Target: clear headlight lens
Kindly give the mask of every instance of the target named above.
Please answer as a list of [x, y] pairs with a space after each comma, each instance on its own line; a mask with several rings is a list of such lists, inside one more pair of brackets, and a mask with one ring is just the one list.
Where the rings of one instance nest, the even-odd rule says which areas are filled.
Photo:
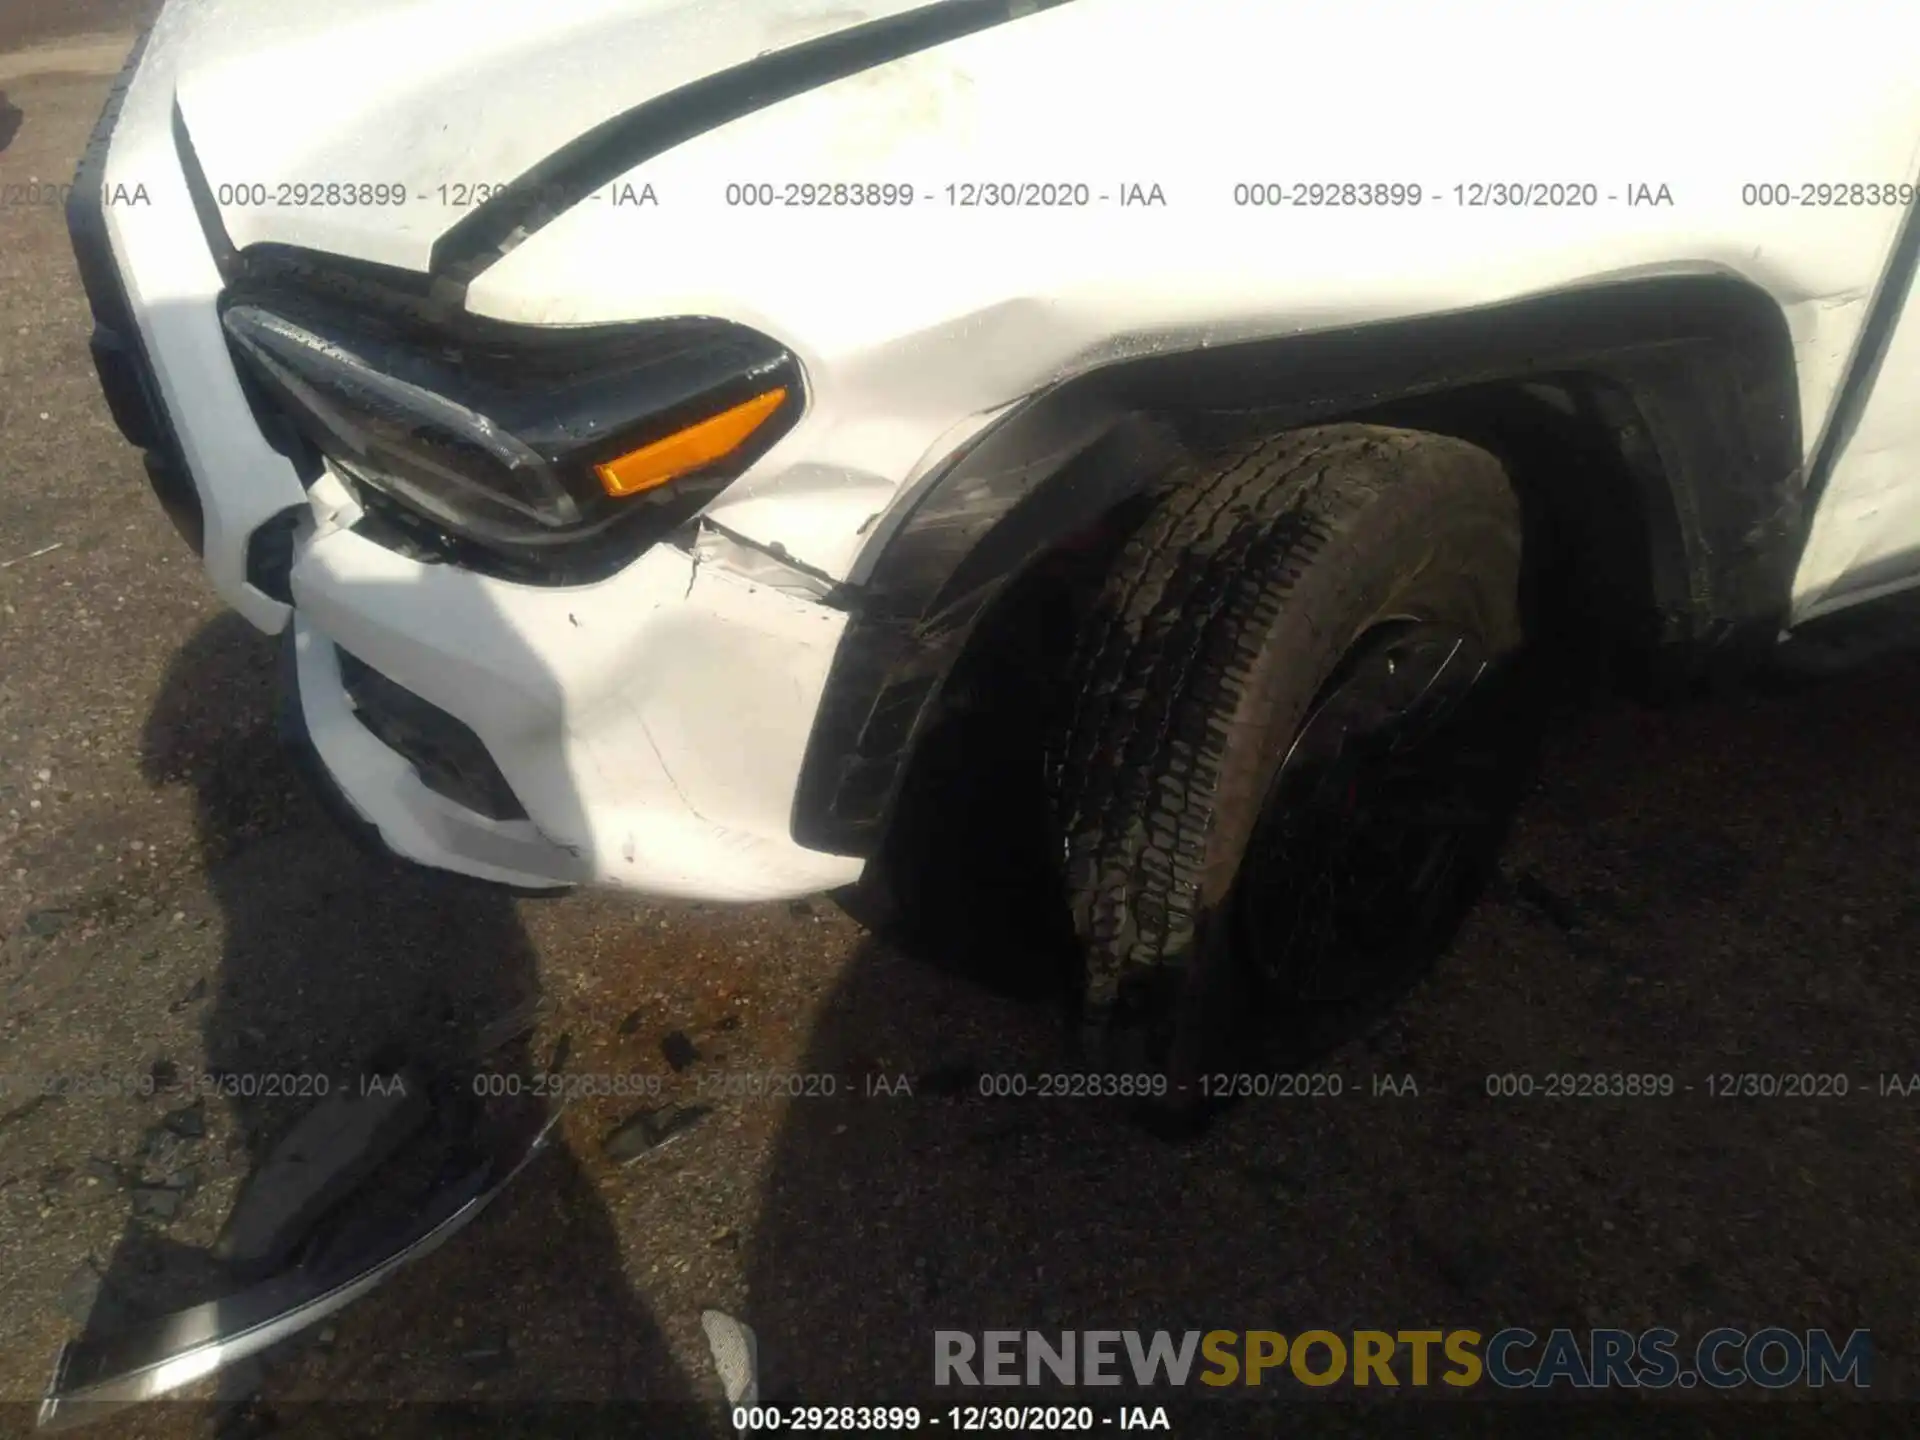
[[699, 508], [788, 428], [803, 404], [798, 366], [773, 340], [723, 321], [680, 318], [626, 327], [539, 331], [470, 320], [462, 335], [440, 335], [368, 315], [330, 313], [309, 300], [285, 305], [236, 296], [223, 312], [223, 325], [244, 368], [337, 472], [447, 536], [523, 560], [613, 540], [630, 555]]
[[581, 507], [544, 458], [483, 414], [421, 386], [381, 373], [356, 354], [279, 316], [254, 307], [234, 307], [225, 316], [226, 330], [309, 421], [308, 435], [330, 460], [354, 479], [386, 491], [452, 528], [486, 528], [489, 521], [517, 532], [527, 521], [551, 530], [581, 523]]

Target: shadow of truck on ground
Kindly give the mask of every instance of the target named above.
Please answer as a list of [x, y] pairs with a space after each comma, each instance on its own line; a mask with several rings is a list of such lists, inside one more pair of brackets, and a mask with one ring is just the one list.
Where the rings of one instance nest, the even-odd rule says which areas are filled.
[[[360, 1076], [406, 1074], [437, 1102], [388, 1163], [322, 1227], [359, 1229], [401, 1216], [460, 1138], [476, 1066], [521, 1074], [537, 1068], [527, 1046], [539, 984], [533, 951], [507, 893], [365, 855], [319, 814], [274, 734], [274, 643], [228, 615], [202, 629], [175, 659], [147, 725], [144, 764], [153, 783], [192, 786], [198, 805], [201, 858], [225, 923], [224, 961], [205, 998], [205, 1076], [167, 1075], [180, 1092], [142, 1146], [149, 1186], [136, 1192], [135, 1214], [109, 1262], [88, 1329], [94, 1333], [210, 1298], [290, 1253], [319, 1219], [293, 1195], [267, 1207], [283, 1223], [255, 1226], [244, 1255], [221, 1259], [166, 1239], [167, 1185], [188, 1189], [221, 1164], [256, 1173], [299, 1118], [314, 1107], [319, 1075], [338, 1096]], [[300, 1433], [350, 1432], [365, 1413], [316, 1400], [369, 1402], [388, 1433], [436, 1433], [451, 1415], [415, 1400], [460, 1404], [468, 1422], [508, 1431], [531, 1422], [533, 1403], [635, 1401], [669, 1433], [691, 1400], [644, 1303], [627, 1287], [613, 1230], [601, 1201], [562, 1143], [555, 1143], [473, 1226], [320, 1329], [307, 1332], [222, 1379], [222, 1395], [262, 1424], [297, 1414]]]

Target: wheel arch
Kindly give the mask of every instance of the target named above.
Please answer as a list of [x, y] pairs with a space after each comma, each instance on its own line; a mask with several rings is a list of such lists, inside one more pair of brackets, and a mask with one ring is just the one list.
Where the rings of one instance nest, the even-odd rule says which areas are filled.
[[[1129, 358], [1030, 396], [948, 458], [902, 507], [848, 601], [852, 614], [825, 690], [796, 792], [793, 825], [799, 843], [842, 854], [876, 853], [908, 765], [988, 608], [1041, 558], [1092, 534], [1196, 449], [1230, 438], [1340, 420], [1369, 419], [1458, 434], [1502, 452], [1524, 487], [1546, 497], [1560, 531], [1601, 541], [1605, 602], [1632, 608], [1636, 644], [1670, 672], [1744, 663], [1778, 636], [1806, 529], [1804, 458], [1792, 340], [1779, 305], [1761, 288], [1729, 275], [1697, 274], [1591, 285], [1490, 308]], [[1580, 457], [1560, 474], [1555, 454]]]

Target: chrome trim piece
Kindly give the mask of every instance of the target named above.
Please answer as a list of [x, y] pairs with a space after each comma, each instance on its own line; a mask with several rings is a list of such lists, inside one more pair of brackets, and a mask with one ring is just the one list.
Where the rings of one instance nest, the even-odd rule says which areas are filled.
[[38, 1415], [39, 1429], [53, 1431], [90, 1423], [123, 1408], [168, 1393], [267, 1348], [345, 1308], [406, 1265], [431, 1253], [474, 1219], [547, 1144], [560, 1112], [536, 1115], [501, 1132], [476, 1168], [435, 1194], [408, 1229], [375, 1252], [312, 1270], [297, 1267], [249, 1288], [120, 1333], [71, 1341], [62, 1347]]

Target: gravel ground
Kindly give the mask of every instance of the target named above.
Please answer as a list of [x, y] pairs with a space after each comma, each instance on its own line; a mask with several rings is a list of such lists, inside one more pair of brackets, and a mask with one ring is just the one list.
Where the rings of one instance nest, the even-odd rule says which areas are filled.
[[[243, 1181], [302, 1106], [282, 1097], [190, 1096], [199, 1073], [355, 1075], [395, 1052], [456, 1067], [506, 1015], [532, 1024], [494, 1049], [497, 1065], [648, 1077], [662, 1099], [709, 1106], [676, 1143], [622, 1164], [605, 1146], [636, 1100], [586, 1098], [565, 1114], [562, 1137], [471, 1230], [327, 1327], [181, 1404], [116, 1417], [99, 1434], [308, 1433], [442, 1433], [449, 1424], [549, 1430], [642, 1415], [633, 1434], [689, 1432], [718, 1395], [697, 1315], [716, 1304], [756, 1326], [774, 1384], [819, 1403], [897, 1403], [923, 1394], [935, 1329], [1672, 1326], [1872, 1329], [1876, 1395], [1906, 1399], [1914, 1388], [1919, 1100], [1880, 1095], [1880, 1076], [1920, 1073], [1915, 1045], [1920, 663], [1890, 659], [1835, 681], [1657, 712], [1611, 703], [1559, 726], [1495, 885], [1439, 969], [1380, 1032], [1329, 1057], [1339, 1098], [1246, 1102], [1192, 1143], [1153, 1141], [1101, 1102], [981, 1098], [977, 1075], [1043, 1069], [1060, 1053], [1047, 1011], [887, 949], [824, 900], [736, 910], [593, 896], [525, 902], [366, 859], [336, 833], [299, 786], [272, 736], [272, 645], [220, 611], [107, 418], [84, 351], [88, 320], [57, 208], [0, 212], [0, 1073], [161, 1077], [157, 1095], [0, 1096], [0, 1424], [25, 1429], [56, 1347], [79, 1329], [194, 1300], [213, 1283], [206, 1256]], [[0, 180], [67, 179], [107, 81], [84, 60], [53, 71], [12, 54], [0, 115], [18, 112]], [[1669, 1099], [1489, 1099], [1486, 1076], [1571, 1071], [1672, 1075]], [[1844, 1099], [1712, 1099], [1708, 1077], [1723, 1071], [1842, 1074]], [[713, 1091], [742, 1071], [835, 1076], [838, 1094], [778, 1101]], [[1868, 1423], [1809, 1403], [1775, 1406], [1768, 1426], [1821, 1434]], [[1315, 1431], [1371, 1429], [1394, 1417], [1348, 1404], [1315, 1407]], [[49, 9], [0, 33], [15, 50], [75, 31]], [[615, 1399], [652, 1401], [647, 1410], [537, 1412], [527, 1406]], [[1181, 1396], [1176, 1418], [1192, 1434], [1224, 1413]], [[1719, 1405], [1712, 1426], [1747, 1434], [1749, 1412]]]

